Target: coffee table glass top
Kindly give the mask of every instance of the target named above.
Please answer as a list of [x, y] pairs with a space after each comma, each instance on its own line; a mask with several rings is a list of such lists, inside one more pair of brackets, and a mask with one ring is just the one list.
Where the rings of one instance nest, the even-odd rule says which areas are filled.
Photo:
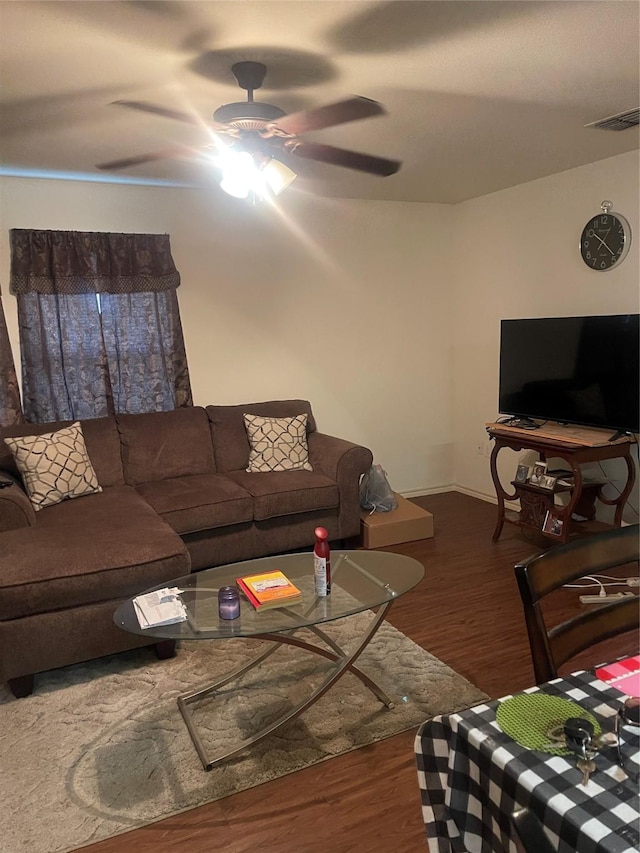
[[[216, 639], [278, 633], [330, 621], [377, 607], [392, 601], [418, 584], [424, 575], [424, 567], [417, 560], [399, 554], [364, 550], [352, 551], [333, 550], [331, 557], [331, 595], [317, 598], [314, 589], [313, 554], [309, 552], [252, 560], [200, 571], [159, 585], [141, 593], [168, 587], [176, 587], [187, 610], [189, 620], [169, 625], [141, 629], [131, 600], [124, 602], [114, 614], [114, 622], [124, 630], [146, 636], [170, 639]], [[236, 620], [219, 619], [217, 593], [221, 586], [235, 586], [236, 578], [278, 569], [282, 571], [303, 593], [302, 602], [257, 612], [241, 593], [241, 613]]]

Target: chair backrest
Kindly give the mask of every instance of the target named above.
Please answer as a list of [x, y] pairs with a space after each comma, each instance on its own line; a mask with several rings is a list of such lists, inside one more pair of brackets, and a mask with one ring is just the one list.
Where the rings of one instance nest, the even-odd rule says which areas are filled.
[[547, 629], [540, 607], [541, 600], [551, 592], [581, 577], [602, 573], [626, 564], [632, 564], [627, 577], [638, 576], [638, 562], [640, 555], [640, 524], [614, 529], [553, 548], [514, 566], [525, 617], [536, 681], [539, 685], [557, 676], [557, 668], [580, 652], [606, 639], [635, 629], [640, 631], [640, 603], [637, 596], [626, 597], [609, 604], [595, 606], [557, 626]]
[[535, 814], [526, 807], [515, 812], [511, 816], [511, 823], [515, 836], [516, 845], [519, 853], [554, 853], [554, 848], [543, 830], [542, 824]]

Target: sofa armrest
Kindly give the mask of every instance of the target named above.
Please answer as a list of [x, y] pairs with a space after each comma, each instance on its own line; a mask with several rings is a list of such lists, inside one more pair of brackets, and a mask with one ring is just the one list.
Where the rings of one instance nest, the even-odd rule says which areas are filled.
[[339, 512], [339, 537], [344, 539], [359, 535], [360, 529], [359, 487], [361, 476], [371, 467], [373, 460], [373, 453], [367, 448], [339, 438], [316, 432], [308, 434], [309, 460], [314, 470], [335, 481], [338, 485], [340, 501]]
[[11, 482], [11, 487], [0, 488], [0, 532], [34, 525], [36, 520], [34, 509], [18, 478], [1, 469], [0, 474], [0, 481]]

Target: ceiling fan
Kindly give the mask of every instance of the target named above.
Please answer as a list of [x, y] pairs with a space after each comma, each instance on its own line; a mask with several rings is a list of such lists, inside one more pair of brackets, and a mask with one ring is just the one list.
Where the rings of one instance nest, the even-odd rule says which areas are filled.
[[[205, 124], [215, 135], [216, 143], [205, 146], [204, 151], [219, 149], [249, 156], [259, 170], [271, 163], [289, 171], [291, 176], [285, 185], [295, 177], [295, 173], [279, 162], [279, 156], [293, 155], [297, 157], [343, 167], [382, 177], [392, 175], [399, 170], [402, 162], [300, 139], [301, 134], [361, 119], [385, 114], [384, 106], [373, 100], [358, 96], [317, 108], [287, 114], [277, 106], [254, 101], [253, 93], [262, 86], [267, 70], [263, 63], [252, 61], [244, 61], [233, 64], [231, 70], [240, 87], [248, 92], [247, 101], [222, 105], [213, 113], [213, 121]], [[189, 149], [182, 147], [134, 156], [97, 165], [100, 170], [117, 170], [161, 159], [193, 156]], [[119, 100], [115, 104], [201, 126], [203, 122], [191, 114], [139, 101]]]

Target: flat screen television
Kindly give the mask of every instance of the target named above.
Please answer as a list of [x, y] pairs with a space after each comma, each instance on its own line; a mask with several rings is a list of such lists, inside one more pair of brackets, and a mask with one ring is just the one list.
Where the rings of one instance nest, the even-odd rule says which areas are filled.
[[546, 420], [636, 433], [640, 431], [639, 369], [640, 355], [639, 314], [618, 315], [501, 320], [499, 398], [499, 413], [522, 419]]

